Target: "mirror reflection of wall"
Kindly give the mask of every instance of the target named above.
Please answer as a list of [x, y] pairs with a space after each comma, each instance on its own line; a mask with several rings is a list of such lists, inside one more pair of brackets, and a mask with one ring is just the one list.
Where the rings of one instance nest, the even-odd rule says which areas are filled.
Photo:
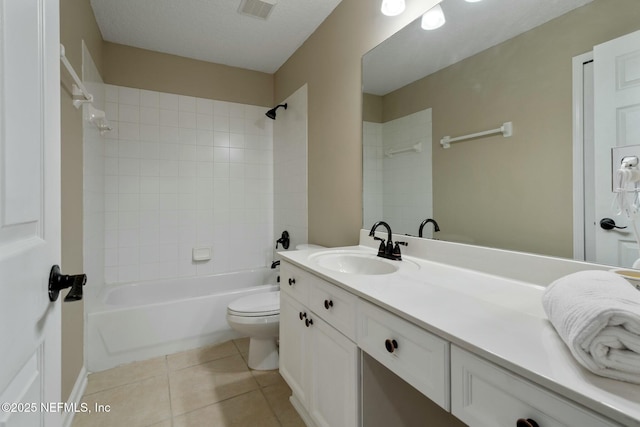
[[[432, 179], [432, 150], [431, 108], [382, 123], [363, 121], [363, 186], [364, 224], [372, 224], [381, 219], [392, 225], [394, 233], [418, 235], [418, 225], [422, 220], [433, 216]], [[432, 237], [432, 232], [430, 228], [423, 236]]]
[[[391, 81], [396, 77], [396, 71], [412, 62], [396, 53], [393, 58], [377, 58], [378, 47], [363, 57], [363, 76], [364, 88], [363, 119], [370, 122], [377, 108], [383, 124], [425, 109], [432, 109], [433, 127], [433, 215], [443, 231], [440, 239], [448, 234], [469, 237], [478, 245], [573, 258], [573, 205], [572, 58], [592, 50], [595, 45], [640, 29], [640, 0], [595, 0], [523, 33], [409, 83], [404, 83], [383, 93], [368, 90], [367, 83], [382, 61], [394, 65], [384, 71]], [[498, 135], [453, 144], [447, 151], [438, 144], [441, 137], [462, 135], [498, 127], [506, 121], [513, 121], [514, 135], [508, 139]], [[450, 6], [462, 4], [478, 7], [491, 2], [469, 3], [453, 0], [444, 0], [442, 5], [451, 34], [447, 36], [460, 46], [451, 45], [448, 50], [453, 55], [464, 50], [465, 41], [483, 30], [475, 27], [465, 33], [467, 38], [456, 36], [455, 17], [447, 12]], [[429, 55], [431, 38], [439, 43], [437, 31], [426, 35], [415, 21], [402, 31], [422, 31], [425, 42], [415, 50], [415, 42], [405, 46], [409, 56]], [[365, 186], [364, 229], [371, 226], [372, 216], [367, 211]], [[493, 4], [513, 5], [512, 0], [493, 0]], [[397, 34], [380, 46], [392, 43]], [[519, 22], [507, 22], [510, 29]], [[390, 222], [395, 233], [397, 224]], [[432, 55], [433, 62], [441, 58]]]

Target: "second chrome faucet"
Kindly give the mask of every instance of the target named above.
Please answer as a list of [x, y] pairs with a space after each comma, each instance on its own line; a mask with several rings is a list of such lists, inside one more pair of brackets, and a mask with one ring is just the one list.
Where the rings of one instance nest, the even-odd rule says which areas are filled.
[[[373, 238], [380, 241], [380, 245], [378, 251], [378, 256], [388, 259], [401, 261], [401, 254], [400, 245], [407, 246], [407, 242], [396, 241], [394, 246], [392, 239], [392, 232], [390, 226], [386, 222], [382, 221], [377, 221], [372, 227], [369, 234]], [[384, 239], [375, 236], [375, 230], [380, 226], [385, 227], [388, 234], [386, 244]]]

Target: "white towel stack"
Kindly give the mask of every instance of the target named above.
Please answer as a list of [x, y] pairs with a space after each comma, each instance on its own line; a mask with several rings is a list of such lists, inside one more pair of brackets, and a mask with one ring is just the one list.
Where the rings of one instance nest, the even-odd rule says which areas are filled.
[[545, 310], [549, 319], [576, 359], [584, 366], [595, 374], [628, 382], [640, 383], [640, 292], [623, 278], [614, 273], [605, 271], [584, 271], [568, 275], [555, 281], [545, 290], [542, 301]]

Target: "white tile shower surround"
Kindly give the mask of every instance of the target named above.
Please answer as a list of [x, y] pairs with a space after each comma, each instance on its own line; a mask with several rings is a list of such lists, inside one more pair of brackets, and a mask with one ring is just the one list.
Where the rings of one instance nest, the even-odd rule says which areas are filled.
[[307, 168], [307, 86], [305, 84], [284, 101], [288, 106], [287, 110], [279, 110], [277, 120], [273, 122], [274, 132], [274, 230], [277, 239], [284, 229], [290, 233], [292, 249], [298, 244], [307, 242], [308, 234]]
[[[104, 138], [96, 127], [86, 121], [83, 130], [83, 262], [83, 270], [88, 279], [87, 293], [91, 293], [97, 287], [101, 286], [104, 282], [104, 264], [105, 260], [104, 251], [105, 242], [104, 221], [105, 204], [104, 189], [105, 184], [104, 163]], [[105, 99], [105, 86], [87, 48], [83, 42], [83, 66], [82, 73], [85, 85], [94, 98], [93, 104], [95, 108], [104, 109]], [[88, 120], [88, 107], [86, 103], [83, 109], [84, 121]]]
[[432, 122], [431, 109], [427, 109], [383, 124], [382, 133], [383, 150], [408, 148], [418, 143], [422, 143], [422, 152], [411, 151], [383, 158], [383, 213], [390, 223], [396, 225], [398, 232], [417, 234], [419, 225], [423, 219], [433, 216], [432, 190]]
[[[374, 221], [383, 218], [394, 226], [393, 232], [402, 233], [417, 234], [419, 225], [423, 219], [433, 216], [432, 187], [432, 118], [431, 109], [427, 109], [381, 124], [365, 122], [363, 127], [364, 147], [363, 173], [366, 197], [363, 203], [365, 210], [365, 228], [372, 225]], [[392, 157], [384, 156], [385, 151], [411, 147], [417, 143], [422, 143], [422, 152], [411, 151], [397, 154]], [[430, 228], [425, 235], [432, 233]]]
[[363, 184], [364, 188], [363, 195], [363, 223], [365, 228], [372, 226], [375, 222], [383, 218], [383, 156], [382, 129], [383, 123], [363, 122]]
[[[116, 86], [106, 85], [106, 114], [115, 129], [107, 135], [105, 146], [105, 283], [118, 283], [174, 277], [204, 275], [263, 266], [272, 260], [273, 252], [273, 150], [272, 121], [265, 117], [265, 107], [240, 104]], [[212, 261], [192, 262], [192, 247], [205, 246], [214, 248]], [[231, 256], [241, 252], [243, 257]]]

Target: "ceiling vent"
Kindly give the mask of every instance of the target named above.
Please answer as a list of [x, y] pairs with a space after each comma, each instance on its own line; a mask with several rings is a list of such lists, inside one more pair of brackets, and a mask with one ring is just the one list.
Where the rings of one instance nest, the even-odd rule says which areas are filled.
[[266, 20], [272, 11], [276, 4], [278, 0], [242, 0], [238, 10], [239, 13], [251, 16], [257, 18]]

